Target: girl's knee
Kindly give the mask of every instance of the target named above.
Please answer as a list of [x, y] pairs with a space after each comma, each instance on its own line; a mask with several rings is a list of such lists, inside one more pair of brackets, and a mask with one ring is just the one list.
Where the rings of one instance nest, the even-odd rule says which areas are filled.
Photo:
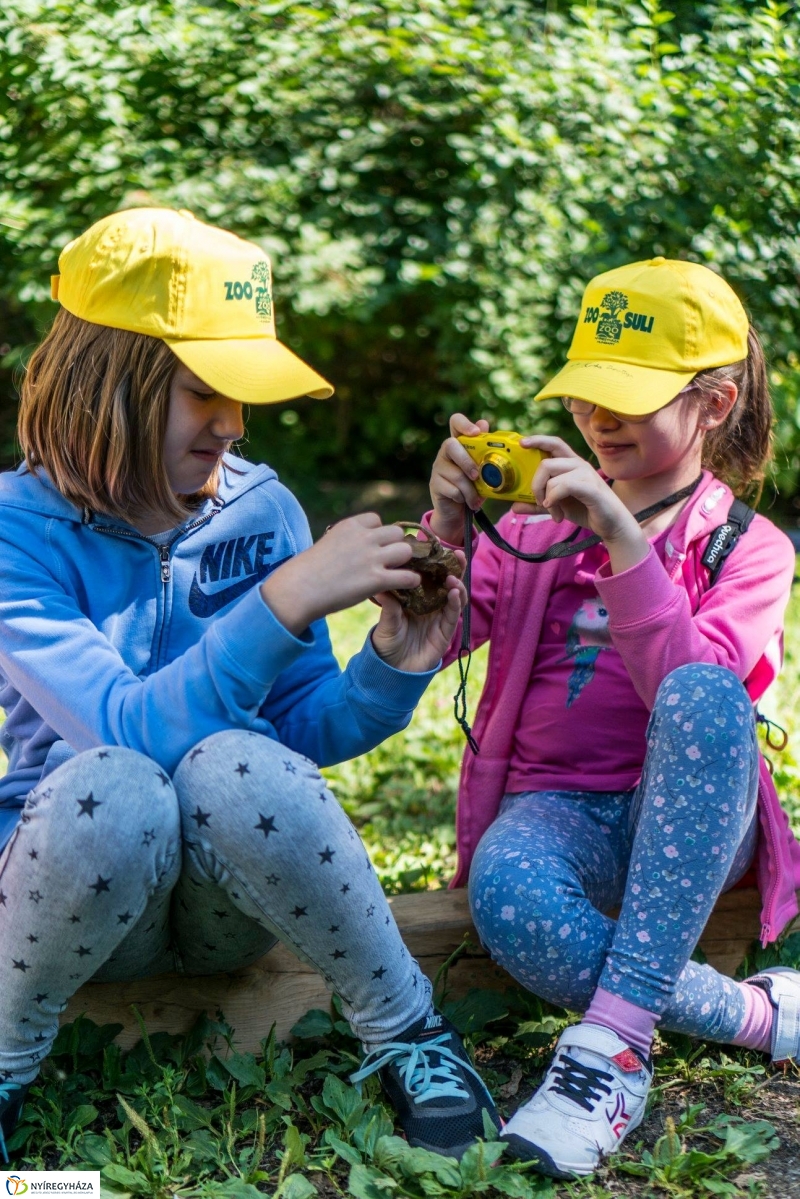
[[563, 895], [544, 887], [534, 895], [519, 885], [519, 877], [501, 869], [486, 877], [470, 875], [469, 898], [473, 921], [481, 943], [489, 956], [521, 984], [548, 1002], [581, 1010], [588, 1004], [601, 964], [585, 961], [584, 945], [573, 937], [564, 910]]
[[492, 860], [493, 855], [477, 853], [473, 863], [468, 884], [469, 902], [473, 920], [482, 944], [492, 957], [505, 962], [510, 956], [523, 954], [526, 959], [534, 960], [563, 908], [563, 897], [557, 884], [543, 881], [550, 871], [537, 869], [538, 864], [526, 861], [526, 869], [507, 861]]
[[174, 778], [185, 838], [196, 843], [200, 838], [224, 856], [238, 855], [246, 841], [252, 841], [255, 829], [263, 832], [265, 843], [272, 832], [292, 830], [299, 836], [322, 818], [329, 819], [334, 802], [316, 765], [273, 739], [243, 730], [226, 730], [203, 740], [184, 756], [175, 773]]
[[[674, 762], [678, 743], [683, 743], [683, 750], [695, 768], [695, 774], [711, 765], [708, 755], [714, 758], [720, 745], [726, 745], [739, 768], [756, 770], [757, 750], [753, 704], [743, 685], [731, 671], [715, 664], [689, 664], [676, 669], [666, 677], [659, 688], [648, 728], [648, 751], [665, 750]], [[662, 743], [662, 733], [666, 734], [666, 740]]]
[[157, 838], [178, 836], [180, 824], [177, 799], [170, 776], [154, 761], [142, 753], [124, 747], [108, 746], [82, 752], [72, 757], [43, 779], [33, 795], [37, 805], [52, 799], [54, 810], [75, 815], [77, 820], [92, 827], [113, 823], [115, 840], [124, 837], [128, 828], [137, 828], [143, 820]]
[[267, 736], [242, 729], [231, 729], [218, 732], [198, 743], [184, 756], [174, 774], [174, 784], [180, 798], [206, 779], [214, 785], [232, 776], [242, 782], [311, 774], [316, 779], [320, 777], [318, 767], [308, 759]]
[[744, 704], [747, 709], [751, 708], [751, 701], [742, 683], [732, 671], [718, 664], [689, 663], [676, 668], [665, 677], [658, 689], [653, 711], [664, 709], [669, 711], [688, 702], [694, 704], [701, 702], [705, 705], [712, 705], [721, 701], [737, 704]]
[[492, 959], [502, 964], [519, 954], [521, 947], [519, 933], [515, 926], [516, 905], [509, 901], [513, 888], [504, 872], [498, 871], [487, 877], [476, 877], [471, 872], [468, 891], [471, 916], [481, 944]]
[[491, 957], [520, 983], [548, 1002], [584, 1011], [597, 984], [604, 958], [604, 943], [591, 922], [587, 923], [573, 903], [574, 887], [567, 877], [564, 863], [554, 856], [533, 860], [532, 856], [518, 855], [511, 861], [488, 842], [479, 846], [470, 872], [469, 899], [473, 921], [481, 943]]
[[26, 802], [22, 818], [28, 837], [41, 857], [59, 861], [65, 871], [74, 873], [81, 863], [102, 864], [96, 868], [102, 877], [120, 872], [130, 879], [142, 878], [146, 884], [157, 882], [171, 862], [180, 857], [180, 819], [177, 798], [169, 776], [149, 757], [127, 748], [108, 746], [76, 754], [43, 779]]

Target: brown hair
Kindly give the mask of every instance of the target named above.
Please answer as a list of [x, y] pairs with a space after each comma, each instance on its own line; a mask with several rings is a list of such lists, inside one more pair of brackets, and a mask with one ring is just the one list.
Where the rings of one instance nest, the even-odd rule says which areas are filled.
[[205, 496], [216, 494], [216, 470], [202, 491], [194, 496], [176, 496], [169, 484], [163, 460], [163, 445], [168, 415], [171, 379], [179, 362], [161, 339], [87, 322], [62, 308], [45, 338], [32, 355], [22, 383], [17, 436], [30, 471], [45, 470], [60, 493], [78, 507], [98, 510], [130, 522], [140, 513], [155, 512], [182, 522]]
[[756, 331], [751, 324], [748, 331], [748, 353], [746, 359], [721, 367], [700, 372], [691, 383], [699, 393], [701, 406], [719, 392], [718, 383], [722, 380], [731, 380], [739, 391], [736, 401], [724, 422], [706, 433], [703, 446], [703, 465], [728, 484], [736, 495], [749, 495], [756, 501], [760, 498], [766, 468], [772, 456], [773, 446], [772, 430], [773, 414], [764, 354]]

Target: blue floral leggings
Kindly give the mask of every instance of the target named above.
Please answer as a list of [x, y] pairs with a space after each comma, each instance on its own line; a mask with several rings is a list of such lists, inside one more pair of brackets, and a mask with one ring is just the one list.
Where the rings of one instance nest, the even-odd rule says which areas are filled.
[[[739, 985], [710, 967], [689, 960], [718, 896], [742, 877], [752, 861], [757, 837], [758, 754], [752, 704], [743, 686], [730, 671], [717, 666], [688, 665], [671, 672], [659, 689], [647, 733], [647, 750], [642, 779], [636, 790], [620, 793], [531, 792], [505, 796], [499, 816], [480, 841], [470, 872], [469, 895], [476, 928], [491, 956], [528, 989], [556, 1004], [584, 1012], [597, 986], [659, 1016], [660, 1028], [728, 1042], [744, 1022], [745, 1008]], [[602, 913], [622, 903], [617, 921]]]

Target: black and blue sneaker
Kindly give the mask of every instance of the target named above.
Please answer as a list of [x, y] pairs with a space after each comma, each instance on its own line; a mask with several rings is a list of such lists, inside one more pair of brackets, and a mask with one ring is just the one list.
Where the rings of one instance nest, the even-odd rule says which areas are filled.
[[397, 1114], [398, 1121], [410, 1145], [459, 1159], [475, 1139], [485, 1137], [484, 1112], [499, 1133], [501, 1121], [489, 1092], [471, 1063], [459, 1035], [453, 1025], [441, 1013], [433, 1012], [418, 1021], [395, 1040], [378, 1046], [367, 1054], [360, 1069], [349, 1077], [356, 1086], [373, 1073], [378, 1073], [384, 1090]]
[[17, 1125], [21, 1114], [24, 1100], [30, 1084], [22, 1084], [8, 1080], [0, 1083], [0, 1153], [5, 1164], [9, 1163], [6, 1141], [10, 1137]]

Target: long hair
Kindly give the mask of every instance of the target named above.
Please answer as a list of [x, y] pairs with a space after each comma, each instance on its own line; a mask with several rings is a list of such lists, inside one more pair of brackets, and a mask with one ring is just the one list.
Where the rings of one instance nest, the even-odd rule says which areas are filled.
[[703, 445], [703, 465], [728, 484], [736, 495], [749, 495], [757, 501], [761, 494], [765, 473], [773, 452], [773, 413], [764, 353], [755, 329], [750, 325], [748, 332], [748, 353], [746, 358], [732, 364], [704, 371], [695, 376], [691, 386], [699, 392], [700, 408], [718, 393], [720, 380], [729, 380], [736, 384], [738, 393], [736, 401], [724, 423], [706, 433]]
[[17, 436], [30, 471], [45, 470], [59, 492], [78, 507], [98, 510], [131, 523], [138, 514], [156, 511], [180, 524], [206, 495], [217, 493], [216, 470], [200, 493], [192, 496], [176, 496], [169, 484], [163, 458], [163, 446], [169, 409], [171, 380], [179, 362], [162, 339], [87, 322], [61, 308], [47, 336], [31, 356], [22, 384]]

